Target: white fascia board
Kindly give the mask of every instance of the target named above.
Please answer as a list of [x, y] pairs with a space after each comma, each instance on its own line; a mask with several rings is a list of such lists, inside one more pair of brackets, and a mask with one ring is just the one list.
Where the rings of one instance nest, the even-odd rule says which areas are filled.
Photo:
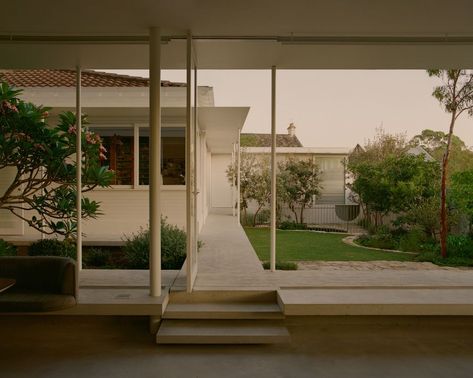
[[[348, 155], [352, 149], [348, 147], [277, 147], [277, 154], [305, 154], [334, 155]], [[241, 147], [245, 152], [258, 154], [266, 154], [271, 152], [271, 147]]]

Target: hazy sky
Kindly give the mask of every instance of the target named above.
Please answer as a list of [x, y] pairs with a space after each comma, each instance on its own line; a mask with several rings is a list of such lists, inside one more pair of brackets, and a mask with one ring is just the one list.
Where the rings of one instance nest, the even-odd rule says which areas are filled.
[[[296, 133], [305, 147], [351, 147], [373, 137], [376, 128], [382, 125], [387, 132], [396, 133], [407, 133], [408, 137], [415, 135], [425, 128], [447, 131], [449, 123], [449, 117], [431, 95], [437, 79], [429, 78], [423, 70], [279, 70], [277, 74], [277, 133], [285, 133], [290, 121], [296, 124]], [[244, 70], [199, 70], [198, 75], [198, 85], [213, 86], [216, 106], [250, 106], [250, 111], [243, 132], [270, 132], [270, 71]], [[457, 122], [455, 131], [469, 146], [473, 146], [473, 119], [464, 114]], [[185, 71], [166, 71], [162, 73], [162, 80], [185, 81]], [[113, 71], [129, 74], [147, 76], [147, 71]]]

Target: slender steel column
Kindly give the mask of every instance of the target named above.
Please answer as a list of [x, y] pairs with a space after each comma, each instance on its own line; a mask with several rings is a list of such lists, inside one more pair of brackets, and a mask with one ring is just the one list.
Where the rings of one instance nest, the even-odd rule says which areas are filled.
[[237, 153], [236, 151], [237, 157], [237, 222], [241, 222], [240, 215], [240, 210], [241, 202], [240, 191], [241, 171], [241, 166], [240, 168], [241, 162], [241, 155], [240, 138], [241, 130], [239, 130], [238, 132]]
[[273, 273], [276, 269], [276, 196], [277, 198], [276, 191], [276, 67], [272, 65], [271, 72], [271, 213], [270, 236], [270, 269]]
[[150, 254], [149, 258], [150, 288], [150, 296], [157, 297], [161, 296], [161, 192], [161, 116], [161, 34], [159, 28], [153, 27], [150, 30], [149, 57], [150, 90], [150, 170], [149, 195], [150, 213], [149, 217], [150, 233]]
[[192, 136], [192, 125], [191, 98], [192, 94], [191, 81], [191, 68], [192, 60], [191, 56], [192, 50], [192, 38], [189, 32], [187, 37], [186, 64], [186, 146], [185, 169], [186, 199], [186, 248], [187, 256], [186, 260], [187, 264], [187, 291], [188, 293], [192, 292], [193, 278], [193, 258], [194, 260], [193, 245], [194, 241], [193, 234], [193, 229], [194, 227], [192, 215], [193, 209], [193, 174], [192, 157], [193, 159], [192, 148], [193, 143]]
[[80, 66], [77, 66], [76, 71], [76, 189], [77, 193], [76, 198], [77, 227], [76, 248], [76, 292], [78, 292], [79, 286], [79, 275], [82, 268], [82, 190], [82, 121], [81, 117], [82, 113], [81, 102], [81, 70]]

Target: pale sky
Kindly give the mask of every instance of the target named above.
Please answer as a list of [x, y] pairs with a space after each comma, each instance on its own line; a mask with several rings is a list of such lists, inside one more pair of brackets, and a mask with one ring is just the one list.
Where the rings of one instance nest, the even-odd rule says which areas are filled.
[[[409, 138], [427, 128], [447, 132], [449, 123], [449, 115], [444, 112], [437, 101], [431, 95], [433, 88], [438, 82], [420, 70], [280, 70], [277, 73], [277, 133], [285, 133], [290, 121], [296, 124], [296, 134], [305, 147], [352, 147], [359, 143], [363, 144], [367, 138], [372, 138], [376, 128], [382, 125], [388, 133], [406, 133]], [[254, 70], [198, 70], [198, 85], [213, 86], [216, 106], [250, 106], [250, 111], [243, 132], [270, 132], [270, 71]], [[467, 145], [473, 146], [473, 118], [463, 114], [455, 126], [455, 133], [463, 139]], [[185, 72], [181, 70], [165, 70], [162, 74], [162, 80], [185, 81]], [[114, 72], [148, 77], [147, 71], [114, 71]]]

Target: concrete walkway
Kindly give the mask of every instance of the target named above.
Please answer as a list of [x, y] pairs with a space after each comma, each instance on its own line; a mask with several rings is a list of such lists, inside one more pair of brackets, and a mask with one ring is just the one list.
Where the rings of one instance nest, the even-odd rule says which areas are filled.
[[255, 252], [243, 229], [238, 223], [237, 218], [230, 215], [216, 214], [209, 214], [199, 238], [204, 243], [199, 253], [198, 258], [199, 269], [197, 279], [202, 274], [210, 273], [233, 274], [258, 273], [263, 272], [262, 265]]

